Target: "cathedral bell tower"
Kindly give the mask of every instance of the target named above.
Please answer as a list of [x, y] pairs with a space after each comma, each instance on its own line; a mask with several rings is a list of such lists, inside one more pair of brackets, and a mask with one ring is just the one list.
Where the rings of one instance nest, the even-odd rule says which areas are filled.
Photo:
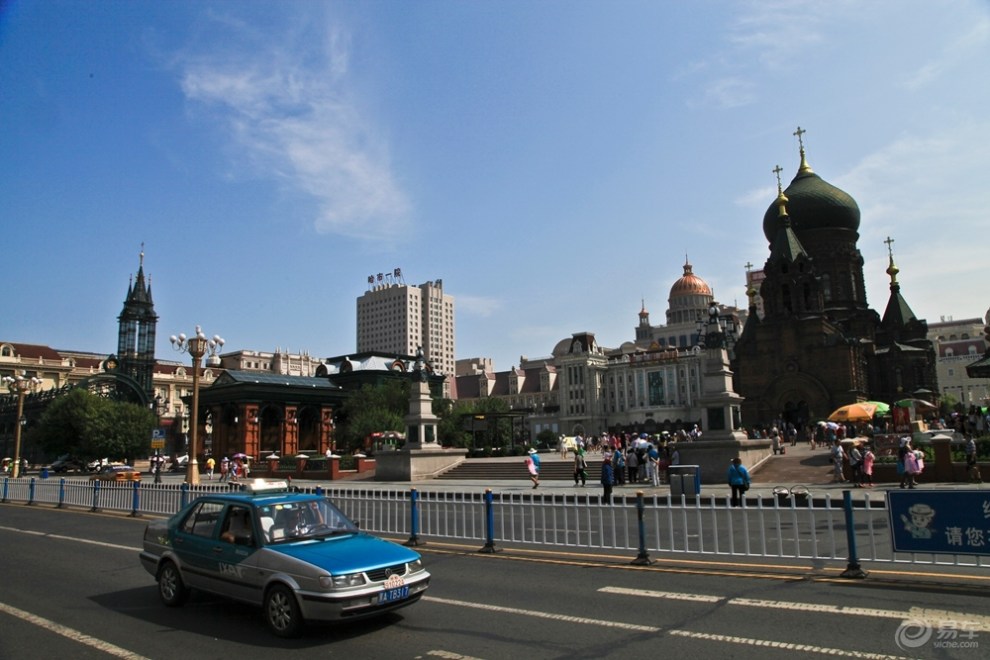
[[117, 355], [118, 371], [134, 379], [147, 394], [150, 400], [154, 399], [153, 380], [153, 371], [155, 360], [155, 350], [156, 330], [158, 317], [154, 310], [150, 281], [146, 284], [143, 269], [144, 252], [142, 247], [137, 277], [130, 282], [126, 299], [121, 313], [118, 318], [119, 323]]

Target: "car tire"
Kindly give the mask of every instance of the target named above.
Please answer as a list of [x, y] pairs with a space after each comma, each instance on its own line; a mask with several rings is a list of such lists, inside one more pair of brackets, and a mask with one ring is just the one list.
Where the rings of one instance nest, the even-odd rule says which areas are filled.
[[301, 634], [304, 624], [301, 612], [293, 592], [287, 587], [283, 585], [273, 585], [265, 595], [263, 610], [266, 623], [272, 633], [279, 637], [288, 638], [297, 637]]
[[165, 561], [161, 566], [158, 573], [158, 589], [161, 600], [167, 607], [177, 607], [183, 605], [188, 598], [189, 594], [189, 590], [186, 586], [176, 565], [170, 561]]

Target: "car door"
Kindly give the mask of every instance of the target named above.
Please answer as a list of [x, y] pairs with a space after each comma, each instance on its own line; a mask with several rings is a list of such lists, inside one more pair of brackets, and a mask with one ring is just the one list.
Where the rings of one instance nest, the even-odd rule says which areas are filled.
[[254, 602], [260, 601], [262, 584], [259, 573], [251, 558], [260, 546], [259, 534], [251, 507], [238, 503], [231, 503], [223, 514], [218, 540], [214, 550], [217, 566], [214, 589], [236, 599]]
[[219, 573], [219, 567], [216, 549], [219, 542], [218, 537], [219, 523], [226, 504], [218, 501], [203, 500], [192, 507], [185, 519], [174, 529], [173, 548], [182, 563], [183, 577], [188, 586], [214, 591], [214, 583]]

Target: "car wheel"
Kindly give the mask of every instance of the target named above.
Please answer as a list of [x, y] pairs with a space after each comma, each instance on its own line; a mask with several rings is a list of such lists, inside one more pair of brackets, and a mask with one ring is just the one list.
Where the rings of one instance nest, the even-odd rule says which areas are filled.
[[294, 595], [290, 589], [283, 585], [275, 585], [267, 592], [264, 603], [264, 612], [265, 620], [270, 630], [277, 636], [286, 638], [299, 636], [302, 631], [303, 623], [301, 612]]
[[160, 569], [158, 576], [159, 595], [166, 606], [173, 607], [181, 606], [187, 599], [189, 595], [189, 589], [185, 586], [178, 568], [170, 561], [165, 561]]

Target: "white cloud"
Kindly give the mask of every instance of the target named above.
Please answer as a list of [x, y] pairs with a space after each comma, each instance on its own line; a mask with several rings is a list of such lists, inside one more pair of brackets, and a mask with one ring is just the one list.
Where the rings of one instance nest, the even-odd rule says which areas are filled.
[[486, 318], [491, 316], [503, 309], [504, 305], [503, 301], [496, 298], [463, 294], [456, 295], [456, 305], [459, 312], [475, 316]]
[[209, 45], [175, 59], [180, 67], [181, 87], [187, 98], [213, 111], [212, 117], [228, 129], [237, 157], [232, 167], [249, 166], [251, 175], [273, 179], [291, 193], [301, 194], [315, 202], [319, 210], [313, 224], [317, 231], [377, 241], [398, 242], [409, 233], [409, 202], [392, 173], [388, 143], [368, 117], [349, 85], [349, 38], [340, 28], [329, 26], [319, 38], [294, 34], [256, 34], [227, 22], [225, 38], [210, 39]]
[[940, 80], [952, 68], [971, 57], [982, 57], [987, 43], [990, 39], [990, 18], [984, 17], [973, 24], [960, 38], [948, 40], [942, 51], [934, 58], [919, 68], [904, 80], [903, 86], [912, 91], [916, 91], [935, 81]]
[[733, 108], [753, 104], [757, 98], [753, 84], [746, 80], [738, 78], [723, 78], [706, 85], [705, 94], [706, 101], [724, 108]]

